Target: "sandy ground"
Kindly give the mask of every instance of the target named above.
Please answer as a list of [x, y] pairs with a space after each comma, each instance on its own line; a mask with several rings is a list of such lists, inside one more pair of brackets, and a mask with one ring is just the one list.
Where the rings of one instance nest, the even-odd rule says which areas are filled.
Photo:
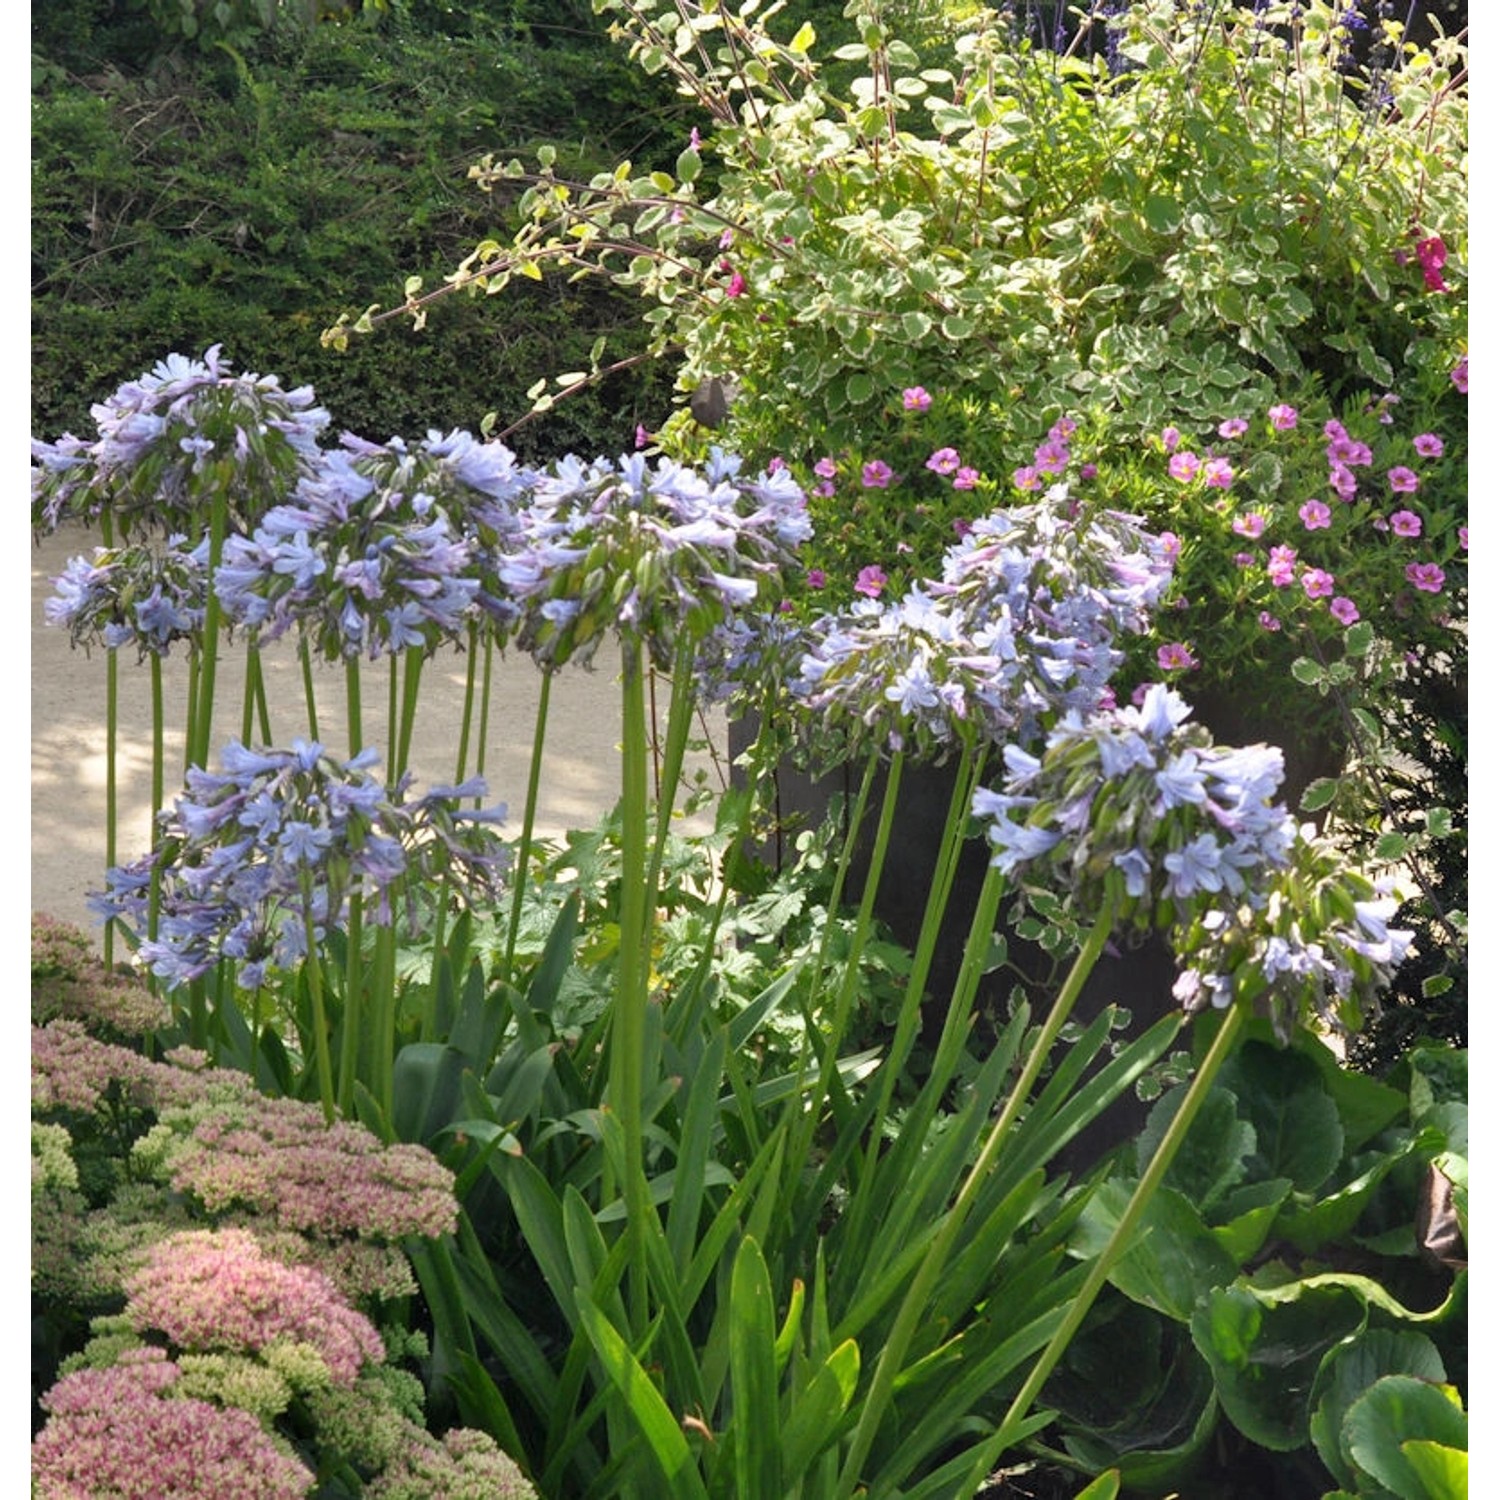
[[[106, 653], [72, 648], [66, 630], [45, 623], [44, 604], [70, 556], [91, 553], [99, 538], [71, 528], [46, 539], [31, 554], [31, 907], [95, 931], [86, 894], [102, 887], [106, 861]], [[592, 825], [613, 806], [618, 793], [619, 695], [613, 666], [602, 647], [595, 670], [565, 669], [552, 688], [537, 814], [538, 833], [550, 836]], [[520, 834], [541, 676], [529, 658], [515, 654], [503, 660], [492, 688], [485, 772], [492, 800], [509, 804], [511, 831]], [[134, 859], [148, 847], [150, 827], [151, 671], [130, 649], [120, 655], [119, 697], [117, 861]], [[451, 782], [456, 774], [467, 658], [449, 651], [426, 664], [410, 762], [420, 787]], [[268, 647], [264, 655], [274, 738], [281, 745], [309, 732], [295, 649], [288, 640]], [[174, 653], [164, 663], [167, 804], [181, 783], [186, 690], [185, 659]], [[321, 741], [337, 754], [345, 754], [343, 669], [322, 667], [314, 678]], [[215, 749], [240, 733], [243, 656], [232, 647], [226, 651], [216, 692]], [[691, 755], [687, 771], [704, 768], [718, 786], [726, 769], [724, 716], [712, 712], [701, 725], [713, 750]], [[366, 667], [363, 692], [368, 740], [381, 743], [374, 721], [384, 721], [388, 679], [383, 668]], [[664, 713], [666, 684], [655, 695]]]

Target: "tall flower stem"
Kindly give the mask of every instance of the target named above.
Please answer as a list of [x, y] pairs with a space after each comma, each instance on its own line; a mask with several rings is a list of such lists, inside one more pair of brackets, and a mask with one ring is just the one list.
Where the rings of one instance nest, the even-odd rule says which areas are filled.
[[313, 885], [311, 872], [304, 869], [302, 876], [302, 900], [306, 949], [303, 970], [307, 980], [311, 1003], [314, 1056], [320, 1097], [326, 1121], [332, 1124], [337, 1114], [319, 946], [313, 914]]
[[907, 1351], [968, 1215], [1087, 978], [1095, 966], [1113, 927], [1116, 913], [1112, 903], [1107, 903], [1085, 940], [1001, 1112], [987, 1136], [975, 1162], [913, 1277], [883, 1348], [834, 1494], [841, 1500], [854, 1495], [862, 1467], [889, 1406]]
[[513, 878], [511, 906], [502, 974], [508, 981], [511, 977], [524, 900], [535, 820], [553, 673], [545, 668], [542, 674], [533, 738], [521, 835]]
[[312, 666], [311, 645], [305, 636], [299, 644], [299, 656], [303, 680], [305, 704], [307, 712], [309, 738], [315, 742], [319, 739], [318, 717], [316, 706], [316, 697]]
[[1035, 1399], [1081, 1325], [1115, 1265], [1135, 1235], [1141, 1219], [1181, 1147], [1224, 1062], [1232, 1052], [1246, 1016], [1248, 1002], [1242, 999], [1228, 1009], [1183, 1101], [1136, 1186], [1120, 1218], [1064, 1318], [1013, 1401], [993, 1438], [976, 1458], [973, 1480], [977, 1486], [994, 1461], [1012, 1442]]
[[423, 660], [423, 647], [410, 647], [405, 651], [399, 739], [395, 743], [393, 773], [398, 781], [407, 772], [419, 693]]
[[468, 628], [468, 647], [466, 658], [465, 691], [454, 776], [455, 784], [461, 783], [465, 777], [473, 717], [478, 657], [478, 622], [471, 621]]
[[204, 767], [208, 766], [208, 750], [212, 735], [216, 673], [222, 610], [214, 582], [221, 560], [228, 524], [228, 484], [232, 476], [232, 464], [224, 473], [222, 482], [211, 486], [209, 541], [205, 603], [198, 671], [196, 714], [189, 737], [188, 765]]
[[626, 1209], [630, 1302], [633, 1326], [643, 1332], [646, 1320], [645, 1217], [652, 1212], [645, 1175], [643, 1106], [649, 973], [646, 945], [650, 908], [654, 907], [654, 893], [647, 890], [648, 748], [645, 703], [645, 669], [640, 641], [625, 640], [622, 649], [621, 892], [619, 956], [610, 1037], [610, 1097], [622, 1125], [625, 1163], [622, 1187]]
[[[344, 1010], [340, 1052], [338, 1104], [345, 1116], [352, 1112], [354, 1082], [359, 1073], [360, 1042], [366, 1041], [363, 1012], [365, 968], [363, 959], [362, 896], [356, 892], [350, 895], [345, 959]], [[363, 746], [360, 665], [357, 656], [345, 659], [346, 718], [350, 757], [357, 755]], [[373, 1055], [379, 1060], [378, 1048]]]
[[[118, 743], [118, 650], [109, 649], [106, 661], [106, 869], [113, 869], [117, 863], [117, 828], [118, 806], [117, 767]], [[114, 932], [115, 924], [112, 919], [105, 926], [103, 938], [104, 962], [107, 967], [113, 965]]]
[[[685, 631], [673, 670], [664, 745], [659, 759], [656, 786], [656, 825], [647, 877], [647, 889], [654, 895], [659, 877], [692, 722], [693, 680], [692, 670], [696, 641]], [[654, 898], [647, 919], [646, 940], [649, 952], [655, 909]], [[656, 724], [651, 725], [653, 746], [656, 742]]]

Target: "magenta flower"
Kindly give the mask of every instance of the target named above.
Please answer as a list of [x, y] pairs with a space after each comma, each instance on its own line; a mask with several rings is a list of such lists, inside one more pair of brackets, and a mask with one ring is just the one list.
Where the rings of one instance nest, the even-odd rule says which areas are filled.
[[1066, 441], [1077, 429], [1077, 423], [1069, 417], [1063, 416], [1058, 419], [1049, 430], [1048, 437], [1056, 441]]
[[920, 413], [928, 410], [932, 402], [932, 396], [922, 387], [918, 386], [904, 389], [902, 395], [903, 409]]
[[1082, 464], [1079, 470], [1079, 479], [1084, 481], [1091, 480], [1097, 477], [1098, 471], [1097, 465], [1091, 462]]
[[1227, 419], [1220, 424], [1217, 430], [1219, 435], [1227, 440], [1243, 435], [1248, 429], [1248, 423], [1244, 418], [1235, 417]]
[[1331, 523], [1332, 512], [1326, 504], [1316, 499], [1310, 499], [1299, 508], [1298, 514], [1307, 530], [1328, 528]]
[[743, 295], [747, 288], [747, 283], [743, 275], [736, 270], [731, 276], [725, 288], [725, 296], [731, 298], [737, 298]]
[[1169, 562], [1175, 563], [1181, 555], [1181, 540], [1176, 534], [1170, 531], [1165, 531], [1159, 534], [1158, 540], [1164, 555]]
[[1261, 611], [1258, 617], [1259, 624], [1268, 631], [1279, 631], [1282, 627], [1279, 619], [1267, 611]]
[[862, 468], [862, 482], [865, 488], [885, 489], [890, 485], [894, 477], [891, 467], [883, 461], [876, 459], [868, 462]]
[[1244, 568], [1252, 566], [1255, 561], [1254, 555], [1246, 552], [1239, 552], [1234, 555], [1233, 560], [1237, 567]]
[[830, 480], [836, 477], [838, 471], [837, 464], [831, 456], [823, 456], [813, 466], [813, 472], [820, 478]]
[[1416, 491], [1420, 483], [1419, 477], [1409, 468], [1402, 466], [1395, 466], [1387, 471], [1387, 477], [1391, 490], [1396, 493], [1411, 493]]
[[1207, 459], [1202, 465], [1201, 474], [1207, 486], [1225, 489], [1231, 488], [1235, 477], [1233, 468], [1225, 458], [1215, 456]]
[[1261, 514], [1252, 512], [1237, 516], [1232, 524], [1232, 529], [1235, 533], [1248, 539], [1258, 539], [1263, 533], [1266, 524], [1265, 519]]
[[1171, 476], [1181, 482], [1187, 482], [1193, 479], [1200, 467], [1198, 457], [1190, 449], [1174, 453], [1167, 468]]
[[1425, 284], [1429, 290], [1440, 292], [1449, 290], [1441, 274], [1447, 258], [1446, 247], [1440, 236], [1432, 236], [1419, 242], [1416, 247], [1416, 257], [1421, 268]]
[[1197, 667], [1198, 663], [1185, 643], [1175, 642], [1159, 646], [1157, 656], [1158, 666], [1162, 671], [1189, 670]]
[[879, 597], [888, 581], [887, 575], [878, 565], [870, 564], [860, 570], [854, 588], [856, 592], [873, 599]]
[[1176, 427], [1168, 426], [1161, 432], [1161, 440], [1166, 451], [1170, 453], [1176, 449], [1181, 440], [1182, 435]]
[[812, 488], [812, 493], [825, 498], [833, 496], [836, 492], [835, 484], [830, 480], [821, 480]]
[[1050, 439], [1035, 448], [1033, 463], [1039, 473], [1055, 474], [1063, 472], [1067, 467], [1070, 457], [1069, 449], [1062, 440]]
[[1461, 356], [1450, 374], [1450, 381], [1460, 393], [1467, 395], [1469, 387], [1468, 364], [1467, 352]]
[[1458, 527], [1458, 538], [1461, 549], [1467, 552], [1469, 543], [1468, 538], [1468, 530], [1466, 525], [1462, 525]]
[[1012, 477], [1015, 488], [1025, 491], [1032, 491], [1041, 487], [1041, 480], [1035, 468], [1028, 466], [1015, 469]]
[[1442, 568], [1432, 563], [1410, 563], [1405, 570], [1406, 579], [1418, 590], [1433, 593], [1441, 593], [1445, 580], [1445, 574]]
[[925, 462], [925, 468], [941, 475], [950, 475], [960, 467], [960, 458], [956, 450], [950, 447], [944, 447], [933, 452]]
[[635, 448], [640, 449], [646, 447], [650, 440], [650, 436], [643, 424], [638, 424], [636, 429], [635, 438]]
[[1355, 465], [1368, 466], [1373, 460], [1373, 453], [1367, 445], [1344, 434], [1331, 440], [1325, 451], [1330, 465]]
[[971, 467], [963, 466], [954, 474], [952, 482], [955, 489], [960, 490], [972, 490], [980, 477], [978, 471]]
[[1339, 596], [1332, 599], [1329, 605], [1330, 613], [1342, 624], [1346, 626], [1354, 624], [1360, 617], [1358, 608], [1351, 600], [1343, 596]]
[[1273, 428], [1278, 431], [1287, 431], [1295, 429], [1298, 423], [1298, 413], [1296, 408], [1284, 403], [1279, 403], [1269, 408], [1268, 416]]
[[1422, 521], [1418, 515], [1408, 510], [1403, 509], [1392, 514], [1389, 521], [1391, 531], [1404, 538], [1416, 538], [1422, 534]]
[[809, 588], [820, 589], [826, 585], [826, 573], [821, 568], [809, 568], [806, 575], [806, 582]]
[[1309, 567], [1304, 572], [1301, 579], [1302, 586], [1307, 597], [1312, 599], [1330, 596], [1333, 591], [1334, 577], [1321, 568]]
[[1284, 587], [1291, 584], [1295, 576], [1296, 550], [1288, 546], [1282, 545], [1272, 548], [1268, 558], [1267, 569], [1270, 582], [1277, 587]]
[[1438, 458], [1442, 456], [1444, 451], [1444, 444], [1442, 438], [1435, 433], [1424, 433], [1416, 436], [1413, 441], [1413, 446], [1419, 455], [1426, 458]]
[[1329, 481], [1336, 494], [1346, 503], [1353, 501], [1357, 491], [1357, 480], [1352, 470], [1343, 464], [1335, 464], [1330, 468]]

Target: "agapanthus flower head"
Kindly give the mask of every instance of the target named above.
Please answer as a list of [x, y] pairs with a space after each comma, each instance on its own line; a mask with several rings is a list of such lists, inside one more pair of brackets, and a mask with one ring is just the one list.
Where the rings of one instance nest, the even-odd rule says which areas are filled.
[[190, 767], [185, 793], [161, 818], [163, 835], [156, 853], [107, 874], [107, 891], [92, 900], [97, 914], [119, 918], [143, 935], [149, 930], [153, 872], [158, 880], [155, 937], [143, 937], [137, 957], [170, 987], [199, 976], [226, 957], [239, 963], [241, 982], [252, 988], [261, 983], [267, 966], [294, 968], [305, 956], [308, 924], [321, 932], [342, 923], [352, 894], [369, 897], [368, 920], [392, 923], [391, 887], [407, 873], [446, 877], [458, 895], [493, 901], [499, 890], [509, 855], [490, 825], [504, 810], [464, 811], [463, 800], [482, 793], [482, 783], [412, 798], [407, 783], [386, 789], [371, 772], [378, 757], [372, 748], [342, 762], [314, 742], [298, 740], [289, 749], [253, 751], [231, 740], [218, 773]]
[[33, 526], [52, 530], [67, 517], [90, 521], [109, 511], [126, 528], [141, 524], [173, 532], [195, 530], [215, 495], [225, 501], [236, 524], [246, 527], [293, 491], [301, 475], [316, 464], [329, 413], [316, 406], [311, 389], [283, 390], [276, 376], [233, 375], [216, 345], [198, 361], [172, 355], [92, 408], [98, 436], [86, 445], [70, 436], [55, 445], [33, 443]]
[[44, 605], [46, 623], [67, 628], [74, 646], [99, 646], [112, 650], [134, 645], [140, 660], [152, 655], [164, 658], [178, 642], [190, 648], [200, 643], [207, 598], [206, 546], [189, 547], [184, 536], [171, 535], [162, 546], [143, 542], [120, 547], [95, 548], [92, 557], [74, 556], [54, 581], [54, 592]]

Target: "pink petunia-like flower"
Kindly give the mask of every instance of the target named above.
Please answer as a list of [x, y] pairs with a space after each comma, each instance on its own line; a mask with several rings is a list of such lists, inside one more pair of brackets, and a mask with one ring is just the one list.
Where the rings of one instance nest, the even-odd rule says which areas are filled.
[[1330, 485], [1342, 501], [1349, 504], [1356, 497], [1358, 482], [1353, 470], [1342, 464], [1335, 464], [1330, 468], [1329, 477]]
[[807, 586], [812, 589], [822, 589], [826, 584], [826, 574], [824, 570], [816, 567], [807, 570], [806, 577]]
[[838, 470], [836, 461], [830, 456], [825, 456], [814, 462], [813, 471], [819, 478], [831, 480], [837, 476]]
[[1097, 465], [1091, 462], [1087, 462], [1080, 466], [1079, 473], [1079, 479], [1084, 481], [1091, 480], [1097, 477], [1098, 471]]
[[1280, 545], [1272, 548], [1268, 558], [1267, 570], [1270, 581], [1275, 587], [1286, 587], [1294, 581], [1295, 576], [1296, 550], [1288, 546]]
[[1373, 460], [1373, 454], [1368, 445], [1345, 434], [1331, 440], [1325, 451], [1330, 465], [1368, 466]]
[[973, 490], [980, 476], [977, 469], [967, 466], [962, 466], [954, 475], [952, 480], [953, 486], [956, 490]]
[[932, 396], [922, 387], [918, 386], [904, 389], [902, 393], [902, 402], [905, 410], [921, 413], [927, 411], [932, 403]]
[[1407, 581], [1420, 591], [1438, 593], [1442, 591], [1446, 575], [1441, 567], [1432, 563], [1409, 563], [1404, 571]]
[[1258, 617], [1258, 622], [1264, 630], [1273, 632], [1278, 631], [1282, 628], [1280, 620], [1268, 611], [1261, 611]]
[[1159, 646], [1157, 656], [1158, 666], [1162, 671], [1189, 670], [1198, 667], [1198, 662], [1193, 656], [1187, 644], [1180, 642], [1173, 642]]
[[725, 295], [729, 298], [737, 298], [743, 296], [747, 289], [747, 282], [743, 275], [736, 270], [731, 276], [725, 288]]
[[1204, 461], [1200, 472], [1206, 486], [1224, 489], [1232, 488], [1235, 476], [1234, 470], [1227, 459], [1215, 456]]
[[956, 450], [950, 447], [943, 447], [933, 452], [924, 463], [926, 468], [941, 475], [950, 475], [959, 468], [961, 460]]
[[1416, 436], [1413, 440], [1414, 449], [1421, 456], [1425, 458], [1440, 458], [1444, 452], [1444, 444], [1441, 437], [1433, 433], [1423, 433]]
[[1164, 531], [1159, 534], [1158, 541], [1167, 560], [1175, 564], [1181, 553], [1181, 539], [1174, 533], [1170, 531]]
[[894, 477], [892, 469], [884, 461], [876, 459], [868, 461], [862, 468], [862, 483], [865, 488], [882, 489], [889, 487]]
[[1330, 613], [1342, 624], [1346, 626], [1354, 624], [1360, 617], [1359, 610], [1352, 600], [1343, 596], [1338, 596], [1331, 599], [1329, 606]]
[[1033, 459], [1033, 465], [1039, 473], [1055, 474], [1064, 472], [1070, 460], [1070, 451], [1063, 441], [1056, 439], [1050, 439], [1036, 447]]
[[1015, 488], [1025, 491], [1033, 491], [1041, 487], [1041, 479], [1034, 467], [1026, 466], [1017, 469], [1013, 472], [1012, 479]]
[[1461, 356], [1450, 374], [1450, 381], [1461, 394], [1467, 395], [1469, 388], [1468, 361], [1467, 352]]
[[1396, 493], [1413, 493], [1419, 488], [1420, 480], [1414, 471], [1404, 466], [1395, 466], [1387, 471], [1387, 479], [1391, 490]]
[[1310, 499], [1299, 508], [1298, 514], [1307, 530], [1325, 529], [1331, 525], [1332, 512], [1326, 504], [1316, 499]]
[[1220, 423], [1217, 430], [1219, 435], [1227, 440], [1243, 435], [1248, 429], [1248, 423], [1244, 418], [1235, 417], [1227, 419]]
[[1232, 530], [1237, 534], [1251, 540], [1257, 539], [1263, 534], [1266, 523], [1265, 517], [1258, 513], [1252, 512], [1237, 516], [1232, 523]]
[[1242, 568], [1246, 568], [1251, 566], [1255, 563], [1256, 559], [1253, 554], [1246, 552], [1238, 552], [1233, 555], [1233, 560], [1236, 566]]
[[879, 597], [888, 582], [888, 577], [879, 565], [871, 564], [861, 569], [854, 586], [854, 591], [872, 599]]
[[1415, 254], [1422, 271], [1424, 282], [1430, 291], [1444, 292], [1449, 289], [1442, 276], [1442, 270], [1446, 263], [1447, 249], [1441, 237], [1434, 235], [1417, 243]]
[[1459, 543], [1462, 550], [1467, 551], [1469, 546], [1468, 529], [1466, 525], [1462, 525], [1458, 527], [1457, 532]]
[[1422, 534], [1422, 521], [1419, 515], [1404, 509], [1392, 514], [1389, 519], [1390, 530], [1396, 535], [1405, 538], [1416, 538]]
[[1194, 478], [1200, 466], [1197, 456], [1191, 450], [1184, 450], [1173, 454], [1168, 465], [1169, 475], [1181, 482], [1188, 482]]
[[1288, 404], [1279, 403], [1269, 408], [1268, 417], [1273, 428], [1278, 431], [1287, 431], [1295, 429], [1298, 423], [1298, 414], [1297, 409]]
[[812, 489], [813, 494], [825, 498], [832, 497], [836, 492], [836, 488], [832, 480], [820, 480]]
[[645, 448], [648, 444], [650, 440], [650, 435], [643, 424], [638, 424], [636, 429], [635, 438], [635, 446], [637, 450]]
[[1077, 422], [1070, 417], [1064, 416], [1058, 419], [1048, 431], [1048, 436], [1055, 441], [1065, 442], [1077, 429]]
[[1335, 418], [1329, 418], [1323, 426], [1323, 434], [1326, 439], [1333, 440], [1347, 438], [1347, 431], [1341, 422]]
[[1164, 449], [1169, 453], [1174, 452], [1181, 441], [1182, 433], [1174, 426], [1168, 426], [1162, 430], [1161, 439]]
[[1321, 568], [1309, 567], [1303, 573], [1301, 581], [1304, 592], [1309, 599], [1328, 597], [1333, 593], [1334, 577]]

